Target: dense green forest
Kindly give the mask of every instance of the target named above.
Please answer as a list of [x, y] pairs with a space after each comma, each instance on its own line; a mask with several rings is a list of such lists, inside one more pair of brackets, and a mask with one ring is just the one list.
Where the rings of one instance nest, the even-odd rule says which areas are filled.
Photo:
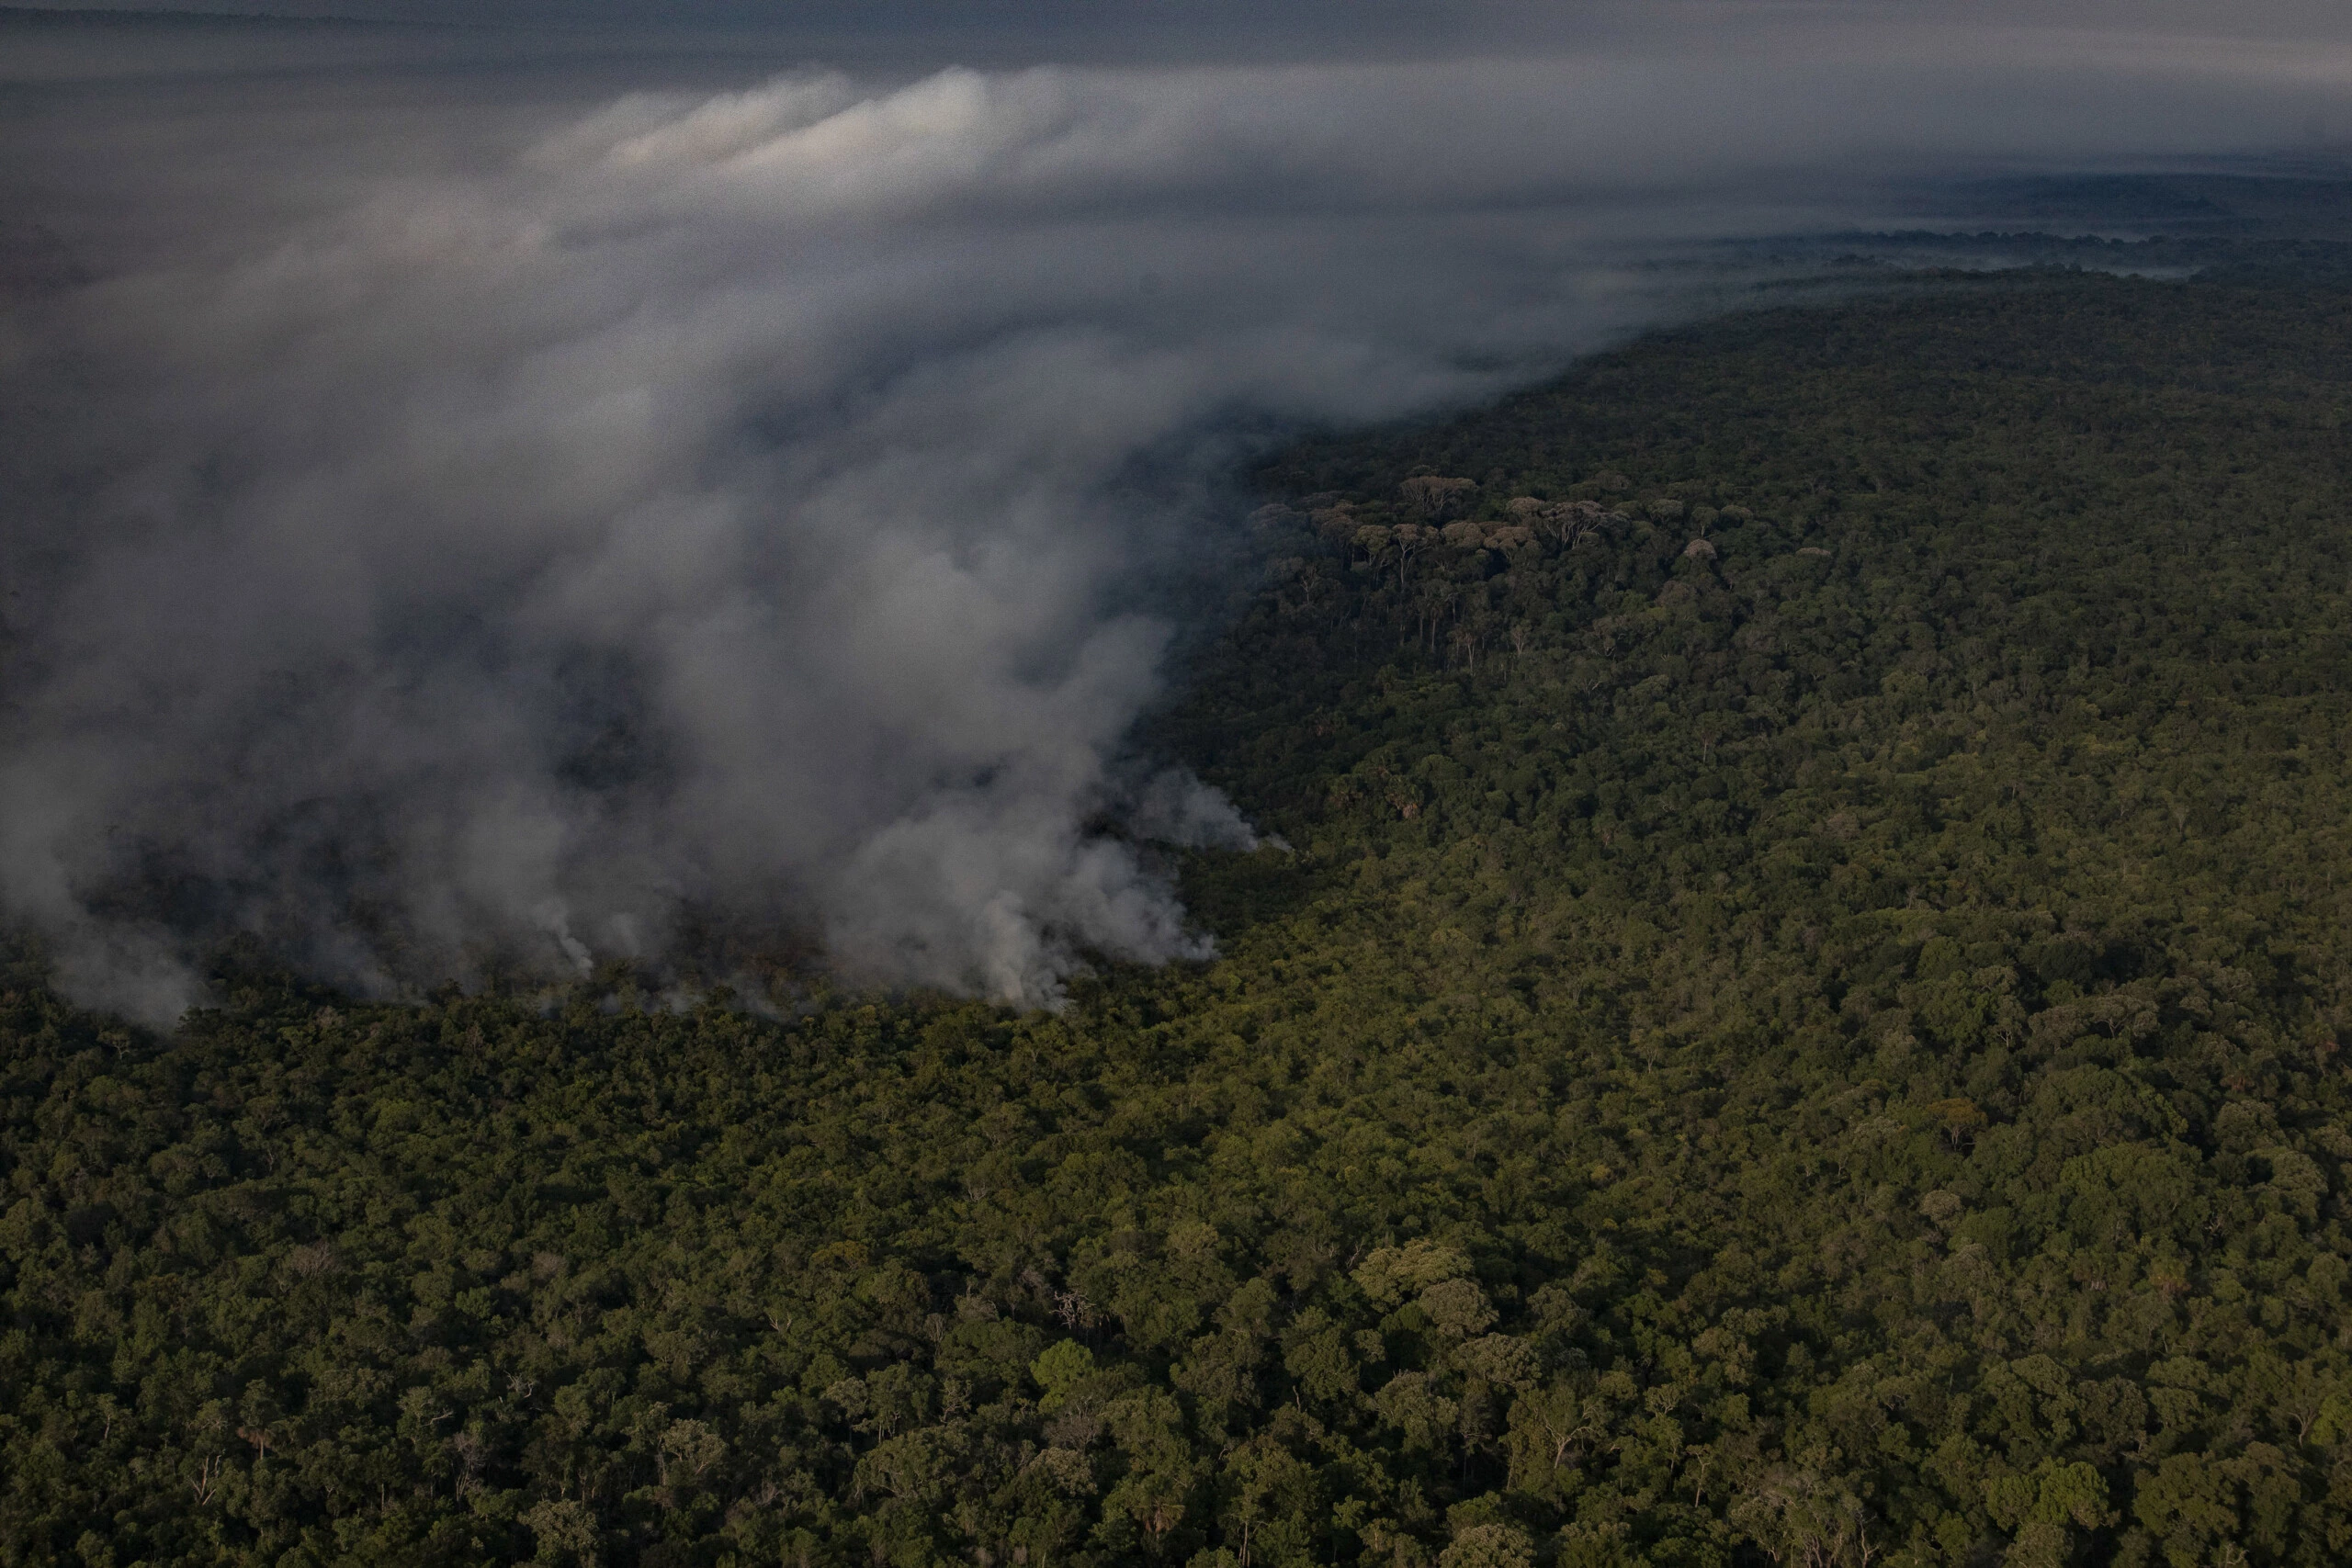
[[2352, 1556], [2352, 1128], [2342, 1032], [2352, 1021], [2352, 296], [2302, 288], [2054, 276], [1935, 282], [1656, 335], [1475, 416], [1296, 446], [1259, 473], [1261, 581], [1148, 739], [1199, 767], [1290, 846], [1187, 861], [1185, 897], [1222, 947], [1212, 964], [1100, 974], [1057, 1015], [848, 998], [787, 1021], [655, 1007], [616, 972], [553, 1010], [497, 996], [365, 1006], [223, 961], [224, 1005], [155, 1040], [62, 1006], [19, 964], [0, 1005], [0, 1562], [1189, 1565], [1193, 1567], [2335, 1563]]

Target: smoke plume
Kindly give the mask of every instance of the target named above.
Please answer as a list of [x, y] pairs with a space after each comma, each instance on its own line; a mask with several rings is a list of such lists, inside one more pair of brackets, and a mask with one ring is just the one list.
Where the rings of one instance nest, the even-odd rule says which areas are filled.
[[1385, 418], [1486, 393], [1682, 308], [1681, 283], [1636, 265], [1701, 241], [1853, 220], [1904, 177], [2289, 145], [2343, 108], [2342, 76], [2262, 41], [2194, 50], [2172, 38], [1917, 31], [1691, 40], [1668, 31], [1532, 58], [873, 72], [793, 69], [736, 89], [553, 95], [502, 102], [498, 75], [371, 84], [339, 104], [310, 76], [158, 94], [61, 90], [10, 133], [93, 197], [51, 200], [70, 260], [45, 271], [15, 230], [0, 373], [12, 406], [0, 549], [9, 591], [0, 661], [0, 904], [45, 935], [71, 993], [159, 1022], [196, 999], [200, 942], [248, 931], [310, 971], [383, 991], [498, 962], [560, 977], [612, 957], [660, 961], [687, 919], [770, 920], [812, 933], [853, 976], [1050, 1005], [1090, 953], [1152, 963], [1206, 953], [1145, 842], [1248, 847], [1253, 834], [1228, 801], [1129, 752], [1130, 728], [1160, 693], [1183, 582], [1232, 554], [1230, 468], [1267, 431]]

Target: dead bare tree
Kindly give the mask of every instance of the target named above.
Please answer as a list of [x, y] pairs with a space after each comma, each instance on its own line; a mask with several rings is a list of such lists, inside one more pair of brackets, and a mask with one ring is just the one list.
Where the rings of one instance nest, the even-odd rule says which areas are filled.
[[1479, 489], [1476, 481], [1464, 478], [1421, 475], [1408, 479], [1400, 485], [1400, 491], [1407, 502], [1427, 520], [1438, 520], [1457, 512], [1467, 505]]

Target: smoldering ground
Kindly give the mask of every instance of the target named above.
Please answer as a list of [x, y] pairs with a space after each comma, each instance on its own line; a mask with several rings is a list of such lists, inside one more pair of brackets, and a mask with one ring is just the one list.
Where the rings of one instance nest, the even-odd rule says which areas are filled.
[[64, 257], [17, 267], [0, 348], [7, 400], [0, 878], [7, 915], [42, 933], [70, 994], [161, 1022], [193, 1000], [203, 944], [243, 930], [314, 973], [382, 991], [501, 961], [560, 976], [613, 955], [660, 963], [685, 910], [801, 928], [854, 976], [1049, 1003], [1089, 953], [1149, 962], [1207, 952], [1141, 840], [1247, 847], [1253, 836], [1230, 802], [1129, 749], [1194, 583], [1235, 561], [1233, 466], [1272, 430], [1385, 418], [1485, 394], [1693, 303], [1679, 278], [1640, 265], [1706, 239], [1855, 221], [1905, 178], [2264, 151], [2306, 139], [2346, 104], [2337, 56], [2144, 34], [1836, 29], [1695, 41], [1669, 27], [1532, 55], [1019, 68], [762, 69], [743, 86], [614, 92], [614, 62], [408, 69], [315, 61], [137, 89], [62, 53], [13, 101], [17, 254]]

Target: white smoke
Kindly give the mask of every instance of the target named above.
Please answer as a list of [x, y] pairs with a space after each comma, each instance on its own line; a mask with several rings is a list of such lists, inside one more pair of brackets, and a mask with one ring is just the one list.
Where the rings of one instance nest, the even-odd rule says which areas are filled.
[[142, 237], [96, 281], [17, 299], [0, 336], [0, 378], [40, 414], [0, 439], [18, 484], [0, 525], [11, 585], [0, 767], [0, 901], [47, 934], [73, 994], [158, 1021], [195, 998], [187, 932], [254, 930], [318, 972], [384, 989], [508, 953], [557, 976], [664, 951], [683, 910], [766, 912], [804, 924], [853, 975], [1050, 1004], [1090, 952], [1151, 963], [1208, 951], [1136, 840], [1250, 845], [1233, 805], [1180, 773], [1133, 784], [1128, 729], [1159, 692], [1171, 625], [1152, 587], [1223, 541], [1218, 485], [1242, 429], [1381, 418], [1491, 389], [1655, 317], [1672, 300], [1623, 263], [1678, 242], [1849, 215], [1863, 172], [2256, 148], [2342, 105], [2344, 77], [2293, 61], [2103, 40], [2078, 59], [1975, 39], [1976, 57], [1696, 51], [1410, 64], [936, 73], [895, 86], [800, 72], [743, 92], [628, 95], [512, 148], [513, 116], [452, 108], [433, 157], [404, 164], [375, 119], [245, 112], [235, 155], [197, 141], [112, 188], [153, 201]]

